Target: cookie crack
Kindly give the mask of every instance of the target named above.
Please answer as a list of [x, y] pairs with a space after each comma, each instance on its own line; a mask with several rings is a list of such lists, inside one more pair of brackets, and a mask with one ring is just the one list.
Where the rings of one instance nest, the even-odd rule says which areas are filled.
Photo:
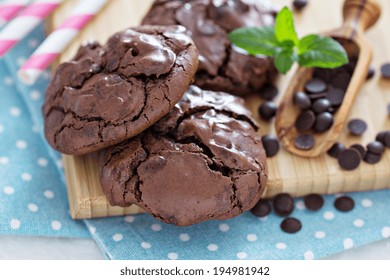
[[215, 172], [219, 173], [230, 180], [232, 185], [231, 184], [232, 193], [230, 197], [230, 201], [231, 209], [238, 208], [240, 213], [242, 213], [243, 206], [237, 195], [237, 186], [235, 185], [235, 181], [233, 177], [235, 169], [223, 164], [218, 162], [217, 158], [209, 147], [199, 139], [194, 136], [189, 136], [182, 139], [175, 139], [176, 142], [182, 144], [194, 144], [198, 146], [202, 150], [204, 155], [205, 155], [210, 159], [212, 163], [207, 163], [209, 169]]

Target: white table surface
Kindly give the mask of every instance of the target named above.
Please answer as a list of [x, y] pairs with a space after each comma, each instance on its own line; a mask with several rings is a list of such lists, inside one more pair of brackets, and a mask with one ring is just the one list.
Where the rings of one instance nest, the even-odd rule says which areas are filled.
[[[0, 259], [14, 260], [19, 259], [29, 260], [36, 259], [44, 260], [51, 259], [64, 260], [62, 259], [91, 260], [95, 260], [104, 259], [104, 256], [93, 240], [87, 239], [54, 238], [40, 237], [11, 236], [0, 236]], [[390, 238], [384, 240], [366, 245], [361, 247], [351, 249], [338, 254], [327, 257], [326, 259], [339, 260], [337, 259], [346, 260], [366, 259], [369, 260], [390, 260]]]

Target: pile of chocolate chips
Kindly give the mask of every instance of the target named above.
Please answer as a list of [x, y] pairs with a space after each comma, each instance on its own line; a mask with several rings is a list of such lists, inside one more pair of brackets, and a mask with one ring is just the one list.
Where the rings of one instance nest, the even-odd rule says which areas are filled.
[[329, 149], [327, 153], [332, 157], [337, 158], [339, 164], [343, 169], [348, 170], [352, 170], [357, 168], [360, 164], [362, 160], [369, 164], [375, 164], [379, 162], [386, 148], [390, 148], [390, 130], [378, 133], [375, 140], [367, 144], [365, 148], [362, 144], [354, 144], [347, 148], [344, 144], [337, 142]]
[[351, 79], [357, 62], [357, 58], [351, 58], [349, 63], [336, 69], [326, 69], [318, 68], [314, 69], [313, 76], [304, 86], [304, 92], [296, 92], [293, 98], [294, 104], [300, 108], [301, 112], [298, 116], [295, 122], [295, 126], [298, 132], [306, 134], [297, 135], [295, 145], [298, 149], [307, 150], [312, 148], [314, 144], [314, 137], [306, 132], [322, 133], [330, 129], [333, 124], [333, 115], [342, 104], [345, 94]]
[[[289, 233], [295, 233], [299, 231], [302, 227], [301, 221], [295, 218], [290, 216], [293, 211], [295, 207], [294, 200], [288, 193], [282, 193], [277, 195], [271, 200], [261, 199], [251, 210], [252, 214], [259, 217], [264, 217], [270, 214], [271, 210], [271, 203], [273, 209], [276, 214], [285, 218], [281, 221], [280, 227], [284, 232]], [[317, 211], [321, 209], [324, 203], [324, 200], [322, 196], [318, 194], [310, 194], [304, 197], [304, 203], [307, 210], [313, 211]], [[355, 203], [351, 197], [344, 195], [335, 199], [334, 206], [338, 211], [345, 212], [351, 211], [354, 207]]]

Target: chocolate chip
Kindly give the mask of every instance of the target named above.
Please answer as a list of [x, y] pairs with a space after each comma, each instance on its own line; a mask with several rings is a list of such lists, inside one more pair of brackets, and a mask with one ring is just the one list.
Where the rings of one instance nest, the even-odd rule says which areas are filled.
[[258, 110], [260, 115], [262, 119], [267, 120], [268, 120], [272, 119], [275, 115], [277, 110], [277, 104], [271, 101], [264, 101], [260, 106]]
[[381, 66], [381, 71], [382, 77], [386, 79], [390, 79], [390, 63], [386, 63]]
[[335, 88], [339, 88], [340, 89], [345, 90], [348, 88], [351, 77], [351, 75], [345, 71], [341, 72], [336, 74], [334, 78], [333, 78], [331, 83]]
[[326, 93], [326, 97], [330, 102], [332, 106], [339, 106], [341, 105], [345, 95], [345, 91], [342, 90], [337, 88], [329, 88]]
[[292, 213], [292, 212], [294, 209], [294, 201], [290, 194], [285, 193], [281, 193], [281, 194], [276, 195], [273, 200], [273, 207], [275, 212], [280, 216], [287, 216]]
[[384, 140], [385, 140], [386, 132], [387, 131], [381, 131], [383, 132], [379, 132], [376, 137], [375, 140], [380, 142], [385, 145]]
[[353, 74], [357, 64], [357, 60], [355, 59], [350, 59], [350, 61], [346, 64], [341, 67], [342, 68], [346, 70], [347, 70], [347, 72], [351, 75]]
[[390, 131], [386, 131], [385, 133], [384, 140], [383, 144], [388, 148], [390, 148]]
[[349, 147], [356, 150], [360, 153], [362, 159], [364, 159], [366, 155], [366, 149], [360, 144], [354, 144]]
[[308, 3], [308, 1], [306, 0], [294, 0], [293, 3], [294, 8], [298, 10], [300, 10], [304, 8]]
[[293, 100], [294, 104], [298, 106], [300, 109], [305, 110], [310, 108], [311, 106], [311, 101], [309, 97], [306, 93], [302, 92], [298, 92], [294, 94]]
[[349, 121], [347, 126], [348, 126], [349, 131], [352, 135], [359, 136], [363, 134], [366, 130], [367, 129], [367, 125], [366, 122], [360, 119], [354, 119]]
[[337, 142], [327, 151], [328, 155], [329, 155], [334, 158], [337, 158], [341, 151], [345, 150], [346, 148], [344, 144]]
[[333, 116], [331, 113], [327, 112], [324, 112], [317, 115], [316, 118], [313, 129], [314, 129], [315, 132], [321, 133], [327, 131], [333, 124]]
[[335, 200], [334, 205], [336, 209], [342, 212], [346, 212], [351, 211], [354, 207], [355, 204], [354, 201], [351, 197], [347, 196], [342, 196], [340, 197], [339, 197]]
[[262, 143], [264, 147], [266, 154], [267, 157], [271, 157], [275, 156], [278, 152], [280, 148], [279, 140], [278, 140], [276, 136], [272, 135], [264, 135], [262, 138]]
[[369, 164], [375, 164], [379, 162], [380, 162], [381, 158], [381, 154], [371, 153], [373, 152], [367, 152], [364, 158], [364, 161]]
[[296, 127], [299, 132], [310, 130], [313, 125], [315, 121], [316, 118], [314, 112], [310, 111], [311, 110], [307, 110], [305, 111], [300, 113], [300, 114], [297, 118], [295, 123], [295, 127]]
[[375, 73], [375, 67], [372, 65], [370, 65], [367, 73], [366, 79], [368, 80], [374, 77]]
[[331, 107], [331, 103], [328, 99], [324, 98], [322, 98], [315, 101], [312, 106], [313, 111], [318, 114], [326, 111]]
[[327, 87], [326, 83], [322, 80], [318, 78], [311, 78], [305, 85], [305, 90], [309, 93], [313, 94], [320, 93], [324, 92], [327, 88]]
[[385, 150], [385, 146], [381, 142], [377, 141], [373, 141], [368, 144], [367, 147], [368, 152], [369, 152], [380, 155], [383, 154], [384, 150]]
[[280, 226], [283, 231], [287, 233], [295, 233], [301, 230], [302, 226], [301, 222], [298, 219], [291, 217], [287, 218], [286, 218], [281, 222]]
[[324, 200], [322, 196], [318, 194], [310, 194], [304, 197], [304, 203], [307, 209], [314, 211], [321, 209], [324, 203]]
[[313, 73], [313, 77], [318, 78], [326, 82], [327, 83], [331, 81], [333, 74], [332, 69], [322, 68], [315, 68]]
[[382, 143], [385, 147], [390, 148], [390, 131], [385, 131], [378, 133], [378, 135], [376, 137], [376, 141], [378, 141]]
[[311, 150], [315, 143], [315, 141], [314, 137], [310, 134], [300, 134], [302, 135], [298, 135], [295, 139], [295, 146], [297, 149], [304, 150]]
[[278, 88], [271, 84], [268, 84], [262, 88], [260, 94], [261, 97], [266, 100], [272, 101], [278, 94]]
[[251, 209], [251, 213], [255, 215], [255, 216], [262, 217], [267, 216], [271, 211], [271, 207], [268, 201], [269, 200], [262, 199]]
[[361, 156], [359, 152], [355, 149], [347, 148], [349, 149], [346, 149], [341, 152], [340, 153], [338, 157], [338, 162], [340, 166], [341, 167], [346, 170], [352, 170], [357, 168], [360, 164], [361, 160]]
[[326, 92], [321, 92], [323, 93], [318, 93], [310, 94], [309, 97], [312, 102], [313, 102], [318, 99], [323, 98], [327, 97], [326, 96]]

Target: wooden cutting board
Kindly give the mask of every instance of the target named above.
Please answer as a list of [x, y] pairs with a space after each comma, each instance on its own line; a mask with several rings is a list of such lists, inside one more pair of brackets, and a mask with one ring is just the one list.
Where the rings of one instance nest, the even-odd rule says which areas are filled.
[[[358, 169], [353, 171], [344, 171], [339, 168], [336, 160], [326, 155], [313, 159], [301, 158], [293, 155], [282, 149], [276, 157], [268, 159], [269, 179], [265, 196], [270, 197], [281, 192], [287, 192], [295, 196], [301, 196], [313, 192], [322, 194], [381, 189], [390, 187], [390, 150], [386, 151], [380, 163], [375, 165], [362, 163]], [[378, 0], [382, 7], [382, 14], [380, 19], [377, 23], [367, 34], [368, 40], [373, 43], [374, 55], [373, 63], [377, 71], [375, 77], [366, 83], [351, 111], [350, 118], [362, 118], [367, 121], [368, 129], [362, 137], [353, 137], [348, 135], [346, 129], [339, 140], [346, 145], [357, 143], [365, 145], [369, 142], [374, 140], [378, 131], [390, 129], [390, 118], [386, 110], [386, 106], [390, 101], [390, 81], [386, 81], [380, 78], [379, 69], [381, 64], [390, 60], [390, 35], [388, 31], [390, 24], [390, 0]], [[124, 208], [110, 206], [101, 191], [99, 183], [96, 156], [92, 154], [85, 156], [74, 157], [64, 155], [64, 164], [67, 182], [71, 214], [73, 218], [83, 218], [100, 217], [143, 212], [136, 206]], [[98, 16], [83, 31], [77, 39], [61, 56], [60, 61], [68, 60], [73, 56], [82, 41], [93, 38], [103, 43], [111, 34], [128, 26], [136, 26], [151, 5], [152, 0], [112, 0]], [[301, 12], [295, 15], [298, 32], [300, 36], [310, 33], [317, 33], [330, 30], [341, 25], [342, 0], [323, 0], [319, 1], [310, 1], [308, 6]], [[258, 117], [257, 108], [262, 101], [257, 95], [246, 98], [246, 103], [261, 125], [261, 134], [274, 133], [274, 122], [264, 123]], [[50, 30], [59, 25], [76, 1], [69, 0], [61, 6], [49, 21]], [[279, 98], [286, 88], [292, 73], [279, 78], [277, 82], [280, 91]], [[289, 6], [292, 1], [288, 0], [273, 0], [277, 4]]]

